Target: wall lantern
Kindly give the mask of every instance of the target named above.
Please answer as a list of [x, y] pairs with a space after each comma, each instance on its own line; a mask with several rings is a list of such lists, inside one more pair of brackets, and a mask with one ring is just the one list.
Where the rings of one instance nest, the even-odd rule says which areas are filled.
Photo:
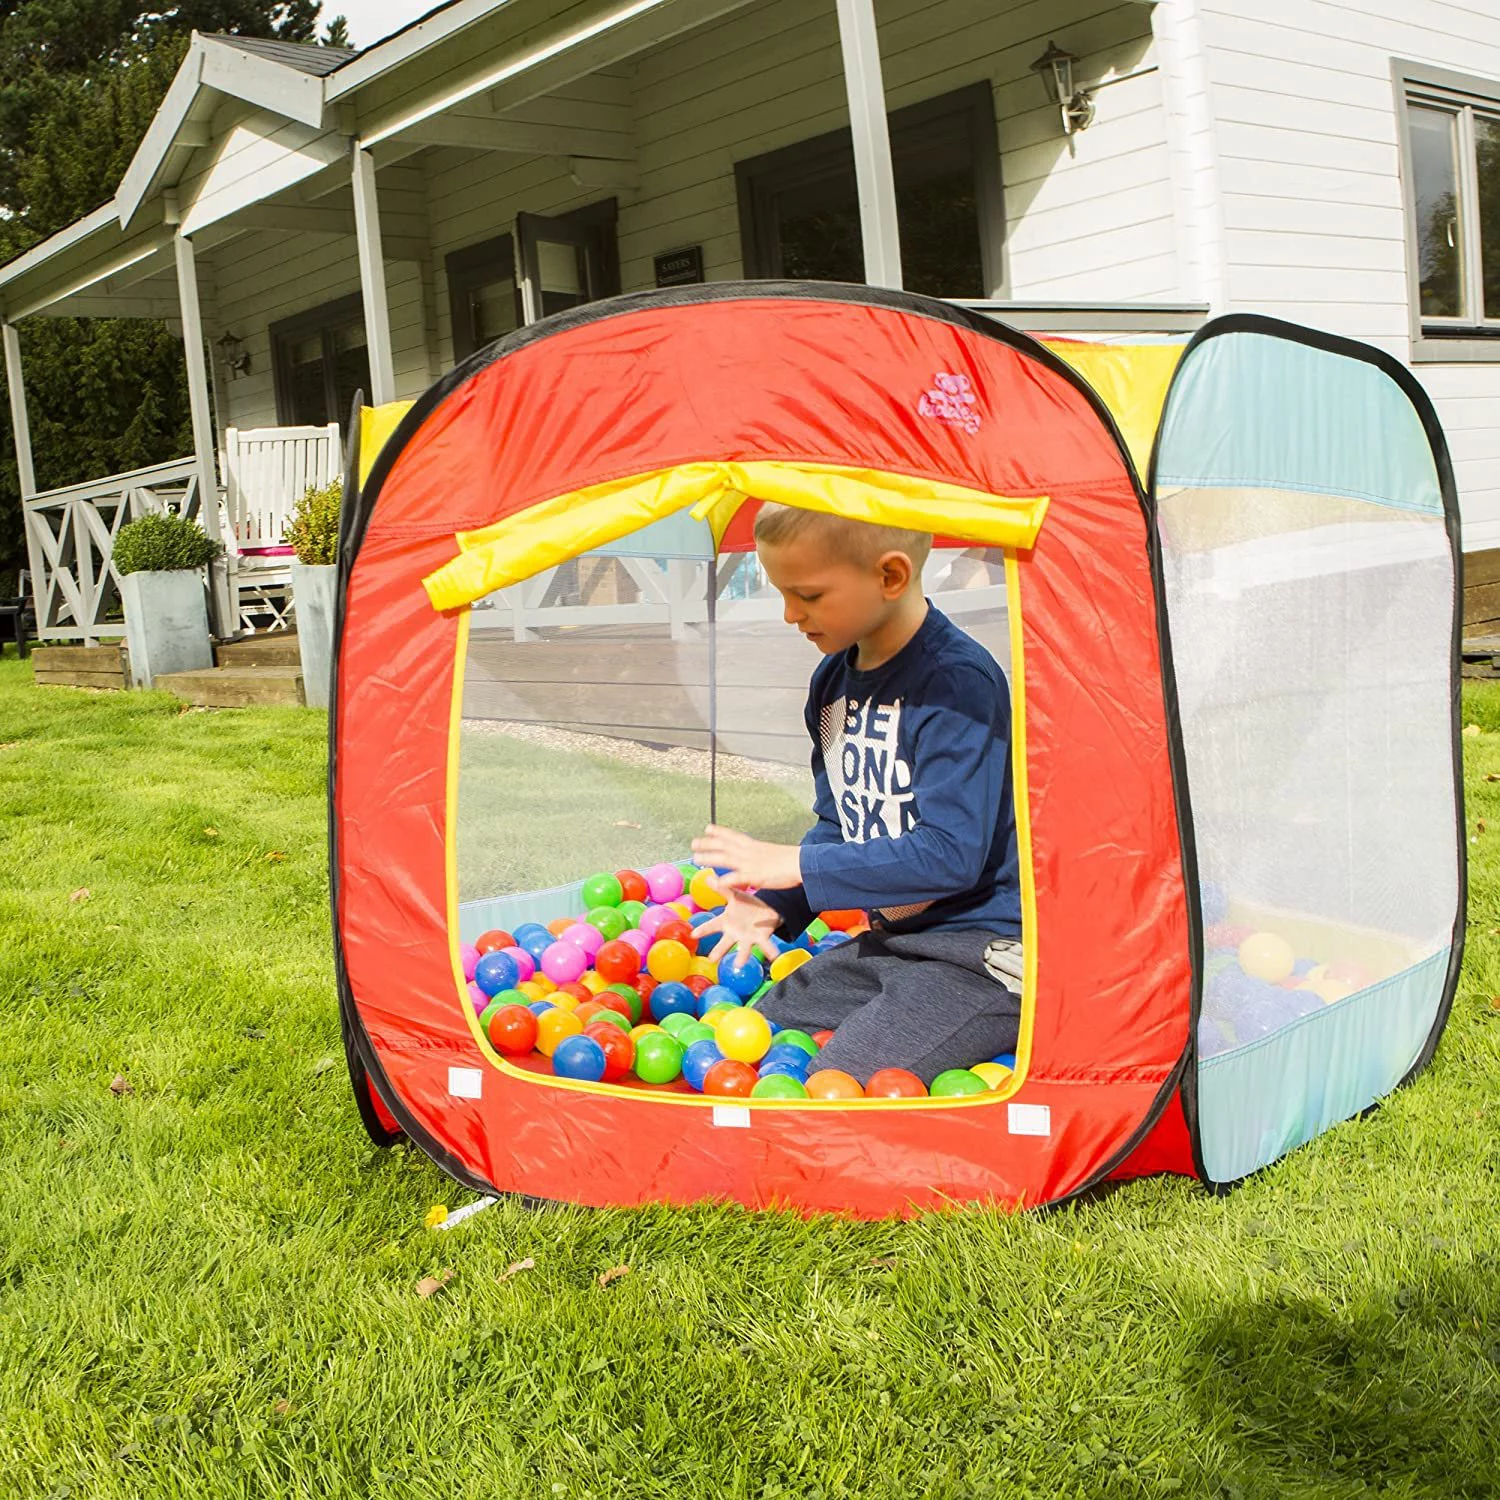
[[1095, 117], [1095, 107], [1091, 91], [1074, 85], [1073, 70], [1079, 59], [1050, 40], [1046, 52], [1031, 64], [1031, 70], [1039, 75], [1051, 102], [1059, 107], [1065, 135], [1070, 136], [1087, 128]]
[[226, 332], [215, 342], [224, 365], [235, 378], [250, 371], [251, 355], [244, 347], [243, 341], [231, 332]]

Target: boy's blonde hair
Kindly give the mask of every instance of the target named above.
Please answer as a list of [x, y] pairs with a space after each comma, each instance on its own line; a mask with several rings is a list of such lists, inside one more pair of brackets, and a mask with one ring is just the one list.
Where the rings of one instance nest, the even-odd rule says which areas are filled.
[[799, 536], [813, 535], [839, 558], [863, 565], [872, 565], [887, 552], [898, 551], [907, 554], [919, 582], [922, 568], [931, 551], [932, 537], [928, 533], [857, 521], [825, 512], [763, 501], [754, 524], [754, 540], [775, 546], [784, 544]]

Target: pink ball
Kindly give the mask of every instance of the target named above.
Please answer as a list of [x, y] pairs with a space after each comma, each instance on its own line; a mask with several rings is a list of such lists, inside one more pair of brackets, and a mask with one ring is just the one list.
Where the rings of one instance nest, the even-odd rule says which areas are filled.
[[491, 1002], [491, 998], [475, 983], [471, 981], [468, 987], [469, 995], [475, 1011], [476, 1015], [481, 1015]]
[[518, 946], [512, 946], [501, 950], [514, 959], [520, 972], [518, 982], [525, 982], [531, 979], [536, 971], [536, 964], [530, 953]]
[[662, 863], [651, 867], [645, 874], [649, 895], [654, 902], [663, 903], [675, 900], [682, 894], [684, 888], [683, 873], [674, 865]]
[[582, 948], [569, 941], [559, 940], [544, 950], [541, 962], [542, 972], [557, 985], [576, 982], [589, 966], [589, 957]]
[[469, 981], [473, 980], [477, 965], [480, 956], [477, 948], [471, 944], [462, 944], [460, 950], [462, 968], [465, 979]]
[[562, 941], [572, 944], [582, 950], [588, 958], [592, 958], [604, 943], [603, 935], [593, 926], [580, 920], [566, 929], [562, 935]]
[[667, 921], [675, 919], [678, 915], [664, 905], [649, 906], [639, 919], [639, 930], [653, 940], [659, 928]]
[[700, 909], [696, 902], [689, 896], [685, 894], [676, 902], [686, 909], [689, 916], [699, 913]]
[[644, 960], [652, 944], [652, 937], [640, 929], [630, 929], [621, 934], [620, 941], [625, 942], [635, 950], [643, 961], [644, 967]]

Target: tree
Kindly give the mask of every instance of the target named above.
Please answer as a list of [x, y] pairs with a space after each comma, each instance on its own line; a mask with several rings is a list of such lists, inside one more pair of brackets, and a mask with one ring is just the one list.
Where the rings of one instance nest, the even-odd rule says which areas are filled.
[[324, 35], [321, 39], [323, 45], [329, 46], [346, 47], [352, 46], [348, 31], [348, 24], [346, 18], [342, 15], [338, 15], [327, 23]]

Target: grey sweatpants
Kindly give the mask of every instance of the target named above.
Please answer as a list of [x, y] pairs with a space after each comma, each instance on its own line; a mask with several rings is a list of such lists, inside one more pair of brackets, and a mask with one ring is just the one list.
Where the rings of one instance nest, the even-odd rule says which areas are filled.
[[993, 976], [985, 960], [989, 945], [1015, 946], [987, 932], [936, 930], [900, 935], [869, 931], [810, 960], [777, 984], [757, 1005], [764, 1015], [780, 1027], [835, 1031], [808, 1071], [836, 1067], [865, 1083], [881, 1067], [907, 1068], [928, 1083], [944, 1070], [966, 1067], [1016, 1049], [1021, 997]]

